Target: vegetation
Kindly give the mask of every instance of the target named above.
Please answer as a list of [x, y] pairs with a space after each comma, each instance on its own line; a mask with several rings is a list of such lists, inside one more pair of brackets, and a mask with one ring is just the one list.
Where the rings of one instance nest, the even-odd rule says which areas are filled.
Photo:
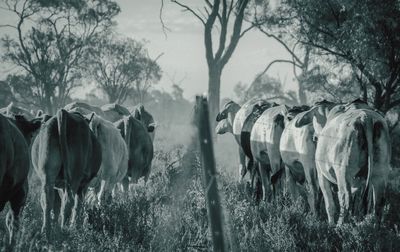
[[[398, 1], [392, 0], [378, 1], [374, 0], [358, 1], [357, 2], [344, 0], [335, 1], [293, 0], [283, 0], [275, 10], [269, 9], [269, 1], [258, 1], [263, 8], [259, 14], [254, 17], [253, 23], [257, 24], [264, 33], [274, 38], [283, 45], [294, 58], [288, 60], [303, 72], [299, 83], [302, 88], [308, 89], [302, 85], [313, 84], [308, 86], [321, 89], [326, 93], [335, 86], [343, 84], [341, 76], [347, 77], [347, 90], [357, 89], [356, 95], [370, 102], [376, 108], [385, 112], [399, 104], [399, 55], [400, 51], [399, 42], [400, 6]], [[335, 96], [342, 96], [334, 92], [330, 92]]]
[[84, 53], [97, 35], [112, 25], [112, 18], [120, 12], [119, 6], [113, 0], [101, 0], [89, 1], [79, 0], [75, 1], [17, 0], [6, 0], [1, 3], [0, 8], [11, 13], [16, 17], [10, 19], [10, 23], [2, 25], [0, 27], [11, 29], [2, 39], [2, 47], [4, 51], [3, 60], [16, 66], [18, 70], [14, 75], [21, 81], [25, 81], [24, 85], [28, 92], [23, 92], [24, 96], [29, 95], [35, 107], [45, 110], [52, 115], [54, 110], [64, 105], [72, 89], [80, 85], [81, 75], [80, 67], [84, 64]]
[[95, 81], [100, 89], [107, 94], [109, 103], [115, 103], [123, 104], [129, 96], [134, 102], [134, 104], [143, 103], [152, 84], [160, 80], [161, 76], [161, 69], [155, 60], [151, 59], [143, 43], [129, 38], [119, 38], [115, 35], [104, 34], [96, 40], [96, 45], [91, 48], [88, 53], [88, 72]]
[[[210, 105], [210, 110], [211, 118], [215, 118], [218, 113], [220, 102], [221, 75], [224, 68], [230, 59], [236, 48], [240, 40], [253, 26], [248, 27], [243, 29], [242, 27], [245, 22], [245, 13], [249, 10], [250, 0], [230, 0], [232, 1], [222, 0], [204, 1], [203, 6], [199, 8], [185, 4], [181, 1], [175, 0], [170, 1], [174, 3], [184, 10], [190, 13], [201, 22], [204, 27], [204, 41], [208, 71], [208, 97]], [[213, 33], [213, 29], [220, 29], [217, 34]], [[215, 40], [218, 46], [214, 49]], [[216, 123], [211, 122], [213, 129]], [[230, 40], [227, 39], [230, 34]]]
[[[118, 193], [115, 199], [99, 208], [86, 208], [84, 224], [77, 227], [61, 230], [48, 245], [41, 233], [42, 212], [38, 198], [38, 184], [32, 183], [28, 201], [22, 215], [21, 229], [17, 236], [15, 251], [38, 250], [46, 249], [73, 251], [103, 250], [164, 251], [212, 251], [211, 237], [209, 230], [201, 170], [199, 160], [192, 155], [184, 154], [190, 147], [183, 147], [188, 139], [171, 144], [170, 137], [183, 131], [177, 128], [173, 132], [169, 131], [157, 132], [156, 144], [156, 155], [151, 176], [147, 184], [140, 181], [129, 194]], [[305, 203], [300, 200], [293, 202], [286, 198], [281, 199], [275, 203], [265, 203], [255, 204], [246, 185], [237, 183], [231, 174], [232, 167], [236, 167], [236, 163], [231, 159], [217, 159], [219, 175], [218, 180], [224, 212], [229, 250], [250, 251], [296, 251], [300, 250], [315, 251], [397, 251], [400, 247], [400, 214], [398, 210], [400, 203], [400, 170], [394, 170], [390, 176], [392, 181], [385, 213], [385, 222], [380, 225], [370, 216], [363, 220], [354, 219], [349, 223], [338, 228], [329, 226], [326, 221], [311, 216], [305, 209]], [[0, 251], [7, 248], [8, 235], [5, 229], [4, 216], [6, 211], [2, 211], [0, 218]], [[218, 140], [215, 151], [227, 153], [226, 148], [229, 138]]]

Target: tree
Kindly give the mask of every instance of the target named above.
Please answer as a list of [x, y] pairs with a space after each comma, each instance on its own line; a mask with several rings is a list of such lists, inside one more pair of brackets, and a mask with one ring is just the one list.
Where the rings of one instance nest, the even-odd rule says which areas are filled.
[[6, 81], [0, 81], [0, 106], [1, 108], [7, 106], [10, 102], [14, 102], [14, 98], [10, 87], [7, 83]]
[[17, 66], [24, 75], [29, 75], [33, 80], [30, 86], [32, 92], [36, 93], [35, 99], [38, 105], [49, 113], [53, 113], [55, 109], [64, 105], [72, 89], [80, 85], [81, 69], [84, 59], [83, 55], [85, 51], [93, 41], [92, 40], [98, 33], [112, 26], [112, 19], [120, 10], [118, 5], [112, 0], [99, 0], [87, 1], [83, 0], [65, 1], [58, 0], [54, 1], [44, 0], [5, 0], [0, 6], [2, 10], [8, 11], [15, 15], [17, 22], [0, 26], [14, 31], [2, 38], [2, 45], [5, 51], [3, 59]]
[[39, 95], [32, 86], [35, 80], [33, 79], [31, 75], [15, 74], [9, 74], [3, 82], [10, 90], [9, 94], [12, 101], [20, 104], [25, 107], [33, 109], [38, 109], [42, 107], [37, 102], [40, 98], [37, 96]]
[[113, 35], [104, 35], [97, 39], [96, 46], [88, 53], [89, 63], [88, 72], [98, 85], [108, 96], [110, 102], [122, 103], [130, 96], [136, 103], [143, 102], [148, 91], [152, 84], [161, 79], [161, 68], [155, 61], [150, 58], [144, 44], [129, 38], [119, 38]]
[[285, 92], [282, 88], [282, 84], [280, 80], [274, 78], [267, 75], [260, 77], [258, 75], [250, 86], [245, 85], [241, 83], [236, 84], [234, 88], [235, 95], [239, 98], [239, 102], [243, 103], [250, 99], [255, 97], [286, 104], [289, 105], [296, 105], [299, 103], [296, 95], [294, 91], [289, 91]]
[[[208, 98], [211, 118], [215, 118], [219, 109], [220, 96], [221, 76], [223, 69], [228, 62], [236, 48], [241, 37], [253, 27], [253, 25], [243, 30], [242, 29], [246, 10], [249, 5], [249, 0], [215, 0], [213, 1], [205, 0], [204, 13], [176, 0], [171, 0], [171, 2], [175, 3], [196, 17], [204, 26], [204, 40], [209, 79], [208, 84]], [[213, 41], [216, 41], [213, 33], [213, 29], [219, 29], [218, 32], [216, 46], [216, 51], [214, 51], [214, 47]], [[229, 27], [233, 27], [232, 30], [230, 39], [228, 44]], [[211, 120], [213, 128], [215, 125], [215, 120]], [[234, 14], [233, 22], [231, 18]]]
[[385, 112], [391, 108], [400, 104], [400, 3], [395, 0], [386, 0], [382, 1], [372, 0], [358, 1], [338, 0], [334, 1], [310, 0], [283, 0], [278, 12], [281, 17], [279, 27], [289, 25], [292, 29], [291, 35], [303, 46], [312, 47], [315, 54], [326, 63], [335, 65], [346, 64], [354, 76], [355, 84], [359, 86], [361, 96], [366, 100], [370, 100], [375, 107]]

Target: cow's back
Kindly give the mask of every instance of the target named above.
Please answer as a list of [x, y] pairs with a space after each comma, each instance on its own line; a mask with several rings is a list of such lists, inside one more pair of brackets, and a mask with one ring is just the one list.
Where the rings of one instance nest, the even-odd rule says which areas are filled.
[[284, 116], [287, 111], [287, 107], [284, 105], [269, 108], [263, 112], [261, 116], [257, 119], [252, 128], [250, 138], [252, 155], [259, 159], [262, 152], [271, 154], [273, 152], [279, 156], [279, 144], [281, 136], [284, 126]]
[[120, 130], [127, 145], [129, 154], [128, 169], [127, 175], [133, 179], [133, 181], [137, 181], [140, 177], [144, 176], [145, 178], [149, 175], [154, 152], [153, 148], [153, 144], [151, 138], [146, 129], [141, 122], [137, 120], [131, 116], [123, 118], [122, 120], [116, 122], [115, 124]]
[[73, 184], [78, 185], [79, 177], [81, 180], [80, 187], [85, 187], [98, 172], [101, 162], [101, 150], [100, 145], [92, 131], [90, 130], [89, 126], [85, 120], [81, 115], [73, 113], [60, 112], [65, 114], [63, 116], [66, 120], [66, 136], [68, 156], [63, 158], [68, 158], [68, 172], [70, 173]]
[[251, 99], [242, 106], [238, 111], [235, 116], [232, 128], [233, 132], [233, 134], [240, 145], [241, 142], [240, 137], [242, 132], [243, 126], [243, 125], [248, 117], [253, 111], [254, 107], [254, 105], [259, 104], [261, 105], [269, 103], [262, 99]]
[[100, 179], [112, 182], [118, 182], [123, 179], [126, 174], [127, 170], [128, 160], [128, 150], [124, 140], [120, 134], [120, 130], [115, 127], [114, 124], [95, 115], [91, 121], [90, 126], [100, 145], [102, 153], [102, 161], [98, 175]]
[[[321, 132], [318, 136], [318, 146], [316, 152], [316, 162], [324, 163], [331, 167], [338, 167], [345, 170], [345, 166], [341, 163], [343, 159], [349, 159], [353, 163], [365, 170], [343, 171], [351, 174], [350, 177], [354, 177], [361, 176], [366, 178], [368, 173], [367, 169], [368, 163], [368, 143], [367, 132], [370, 131], [372, 138], [372, 145], [374, 149], [371, 153], [375, 155], [372, 160], [375, 172], [385, 174], [385, 170], [389, 170], [390, 147], [387, 124], [384, 118], [378, 113], [370, 109], [361, 109], [353, 108], [338, 114], [330, 120], [327, 123]], [[336, 178], [332, 176], [332, 172], [325, 171], [324, 176], [332, 182], [336, 183]], [[375, 169], [381, 170], [379, 172]]]
[[[315, 154], [316, 144], [313, 140], [314, 134], [314, 129], [312, 123], [307, 124], [300, 127], [296, 127], [295, 124], [298, 117], [296, 117], [286, 124], [281, 136], [279, 148], [282, 160], [285, 164], [289, 166], [293, 174], [300, 174], [300, 176], [303, 176], [304, 172], [297, 164], [298, 163], [302, 165], [303, 169], [308, 168], [310, 167], [304, 167], [306, 164], [315, 162]], [[300, 115], [305, 112], [298, 114]]]

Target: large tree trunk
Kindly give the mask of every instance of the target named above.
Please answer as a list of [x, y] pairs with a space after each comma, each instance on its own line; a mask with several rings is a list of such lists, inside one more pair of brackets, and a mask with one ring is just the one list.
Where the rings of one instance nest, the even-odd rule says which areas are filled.
[[45, 105], [44, 103], [47, 112], [49, 115], [53, 115], [54, 114], [54, 110], [53, 105], [51, 101], [51, 98], [49, 94], [46, 94], [45, 97]]
[[307, 98], [305, 92], [305, 90], [302, 83], [300, 82], [299, 81], [299, 86], [298, 93], [299, 101], [300, 105], [304, 105], [307, 104]]
[[208, 85], [209, 109], [209, 113], [212, 131], [213, 133], [213, 137], [215, 140], [216, 135], [214, 130], [216, 126], [216, 117], [219, 112], [220, 101], [220, 97], [221, 71], [217, 69], [210, 67], [209, 68], [209, 80]]

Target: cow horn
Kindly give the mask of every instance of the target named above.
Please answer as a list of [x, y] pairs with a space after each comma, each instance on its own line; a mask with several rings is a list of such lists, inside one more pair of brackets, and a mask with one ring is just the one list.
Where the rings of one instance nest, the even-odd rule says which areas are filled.
[[93, 112], [91, 115], [91, 116], [88, 122], [89, 124], [91, 122], [93, 118], [95, 113]]

